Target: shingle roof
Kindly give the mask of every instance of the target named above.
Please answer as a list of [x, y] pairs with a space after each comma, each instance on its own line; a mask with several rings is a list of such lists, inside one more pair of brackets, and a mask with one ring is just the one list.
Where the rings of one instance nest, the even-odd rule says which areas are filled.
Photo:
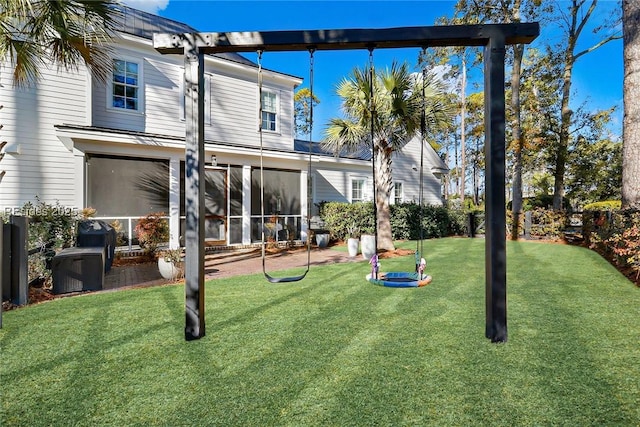
[[[348, 152], [343, 150], [338, 157], [351, 159], [368, 161], [372, 159], [370, 148], [363, 146], [355, 152]], [[294, 139], [294, 151], [299, 153], [308, 154], [309, 152], [310, 144], [308, 140], [304, 140]], [[334, 153], [323, 148], [320, 143], [315, 142], [311, 142], [311, 151], [313, 155], [329, 156], [333, 157]]]
[[[154, 33], [197, 33], [198, 31], [189, 25], [123, 5], [119, 5], [117, 10], [121, 13], [115, 17], [118, 24], [118, 31], [129, 34], [148, 39], [152, 39]], [[235, 53], [215, 53], [213, 56], [233, 61], [252, 66], [258, 65], [239, 54]]]

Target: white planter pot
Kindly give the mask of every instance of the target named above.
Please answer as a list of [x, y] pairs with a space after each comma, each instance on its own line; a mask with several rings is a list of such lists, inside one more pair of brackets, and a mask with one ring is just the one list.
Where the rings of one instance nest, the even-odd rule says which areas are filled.
[[357, 256], [359, 248], [359, 239], [355, 238], [349, 238], [347, 242], [349, 256], [353, 257]]
[[329, 239], [330, 235], [328, 234], [316, 234], [315, 236], [317, 245], [321, 248], [323, 248], [327, 246], [329, 242]]
[[183, 270], [182, 263], [176, 265], [170, 262], [165, 261], [164, 257], [160, 256], [158, 259], [158, 265], [159, 271], [161, 275], [164, 279], [175, 281], [183, 274]]
[[360, 240], [361, 242], [361, 250], [363, 258], [370, 261], [371, 257], [376, 253], [375, 235], [362, 235]]

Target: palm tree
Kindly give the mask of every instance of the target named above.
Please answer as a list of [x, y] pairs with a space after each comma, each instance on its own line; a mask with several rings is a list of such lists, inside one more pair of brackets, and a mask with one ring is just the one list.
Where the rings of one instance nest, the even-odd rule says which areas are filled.
[[356, 67], [350, 76], [342, 81], [337, 88], [337, 93], [342, 99], [343, 118], [332, 118], [325, 132], [323, 146], [336, 154], [344, 152], [355, 152], [367, 146], [372, 152], [374, 157], [374, 180], [377, 191], [375, 197], [377, 217], [378, 249], [394, 250], [390, 220], [389, 198], [393, 187], [392, 176], [392, 154], [401, 150], [415, 136], [420, 132], [423, 110], [425, 119], [425, 129], [431, 129], [444, 124], [450, 119], [450, 110], [443, 100], [443, 91], [439, 81], [427, 73], [415, 75], [409, 72], [409, 67], [407, 63], [399, 65], [394, 61], [391, 68], [375, 73], [375, 78], [371, 77], [370, 69]]
[[76, 69], [81, 62], [89, 67], [93, 76], [104, 82], [113, 67], [106, 44], [113, 38], [118, 13], [118, 0], [0, 0], [0, 59], [10, 60], [14, 67], [13, 81], [16, 86], [25, 86], [37, 82], [39, 75], [39, 67], [48, 59], [66, 70]]

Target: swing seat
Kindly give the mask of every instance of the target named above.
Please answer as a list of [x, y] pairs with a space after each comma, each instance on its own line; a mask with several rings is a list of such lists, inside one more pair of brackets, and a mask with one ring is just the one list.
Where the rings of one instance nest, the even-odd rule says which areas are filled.
[[379, 273], [377, 279], [373, 278], [371, 274], [367, 274], [366, 278], [369, 282], [378, 285], [388, 287], [402, 288], [413, 287], [422, 287], [428, 285], [432, 280], [431, 276], [424, 274], [419, 275], [418, 273], [402, 272], [389, 272], [385, 273]]

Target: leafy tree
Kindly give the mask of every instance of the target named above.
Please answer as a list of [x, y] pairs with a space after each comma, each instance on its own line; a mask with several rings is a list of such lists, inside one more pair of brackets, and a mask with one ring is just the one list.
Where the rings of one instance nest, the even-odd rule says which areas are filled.
[[[511, 156], [513, 171], [513, 180], [512, 184], [513, 198], [512, 209], [514, 217], [520, 214], [522, 210], [522, 157], [525, 144], [522, 130], [520, 92], [522, 62], [525, 51], [525, 44], [509, 46], [507, 61], [510, 66], [510, 77], [509, 82], [510, 88], [509, 133], [511, 141], [508, 145]], [[515, 23], [523, 21], [537, 21], [540, 13], [543, 8], [541, 0], [458, 0], [455, 7], [457, 19], [460, 23], [472, 24], [477, 23]], [[519, 221], [513, 221], [514, 229], [511, 236], [518, 236]], [[464, 157], [464, 144], [462, 153]]]
[[[556, 179], [554, 175], [562, 131], [562, 88], [564, 84], [564, 53], [553, 51], [549, 45], [544, 53], [531, 48], [524, 62], [523, 79], [521, 86], [523, 121], [523, 128], [525, 132], [525, 147], [527, 155], [523, 157], [523, 166], [535, 177], [550, 172], [555, 186]], [[592, 185], [599, 186], [593, 180], [597, 176], [610, 182], [615, 182], [615, 174], [620, 172], [613, 155], [610, 162], [598, 160], [610, 157], [612, 152], [600, 153], [591, 152], [594, 146], [604, 149], [609, 145], [601, 145], [599, 141], [610, 140], [608, 127], [615, 108], [598, 111], [590, 111], [584, 103], [574, 109], [568, 131], [567, 154], [565, 161], [565, 186], [572, 200], [580, 204], [595, 197], [599, 200], [602, 194], [616, 194], [615, 185], [602, 184], [600, 188], [593, 187], [589, 195], [587, 188]], [[596, 175], [582, 168], [596, 167], [600, 169]], [[531, 182], [531, 187], [535, 187], [535, 183]], [[606, 185], [610, 190], [603, 190]], [[587, 155], [591, 158], [580, 158]]]
[[640, 29], [640, 2], [633, 0], [623, 0], [624, 69], [624, 116], [623, 131], [622, 190], [622, 208], [640, 209], [640, 101], [639, 97], [640, 89], [640, 38], [638, 33]]
[[[325, 133], [324, 146], [337, 154], [344, 151], [355, 151], [367, 147], [372, 150], [375, 161], [375, 173], [373, 178], [377, 189], [375, 200], [377, 213], [378, 247], [382, 249], [393, 250], [394, 248], [390, 223], [390, 211], [389, 200], [393, 185], [391, 171], [393, 153], [401, 150], [411, 138], [418, 134], [421, 127], [421, 117], [424, 110], [425, 128], [433, 129], [447, 122], [450, 118], [449, 109], [445, 104], [441, 96], [442, 90], [437, 80], [427, 73], [415, 77], [410, 73], [407, 63], [400, 65], [394, 62], [391, 67], [374, 73], [372, 69], [357, 68], [338, 85], [337, 92], [342, 99], [342, 108], [344, 117], [331, 119]], [[426, 100], [423, 106], [423, 92]]]
[[[597, 6], [598, 0], [571, 0], [567, 15], [561, 14], [558, 20], [564, 31], [564, 40], [552, 50], [562, 53], [563, 61], [561, 96], [561, 118], [554, 164], [554, 194], [553, 207], [557, 210], [562, 209], [562, 201], [564, 193], [564, 184], [567, 159], [574, 113], [570, 106], [572, 77], [574, 65], [579, 58], [593, 51], [607, 43], [621, 37], [618, 32], [604, 36], [593, 45], [578, 51], [578, 42], [587, 24], [591, 18]], [[601, 34], [613, 24], [601, 25], [594, 29], [594, 34]]]
[[575, 147], [569, 155], [569, 161], [567, 185], [568, 190], [567, 195], [581, 205], [600, 201], [613, 200], [619, 200], [620, 196], [622, 160], [622, 144], [605, 139], [592, 141], [580, 135], [577, 139]]
[[112, 67], [107, 43], [111, 41], [114, 34], [115, 22], [118, 12], [116, 0], [0, 0], [0, 57], [5, 60], [10, 60], [13, 66], [13, 82], [18, 86], [25, 86], [32, 83], [36, 83], [40, 75], [39, 69], [48, 59], [66, 70], [76, 69], [80, 63], [86, 64], [96, 78], [104, 82]]
[[476, 206], [480, 205], [480, 184], [482, 172], [485, 168], [484, 137], [484, 92], [477, 92], [469, 95], [467, 99], [467, 105], [468, 117], [467, 122], [468, 126], [467, 131], [469, 139], [471, 143], [470, 158], [470, 165], [472, 170], [473, 201]]
[[317, 106], [320, 102], [319, 98], [314, 94], [312, 94], [310, 88], [302, 88], [296, 92], [294, 96], [294, 113], [296, 136], [301, 137], [309, 134], [311, 130], [311, 108]]
[[[453, 138], [452, 144], [454, 149], [455, 155], [454, 161], [455, 167], [451, 169], [451, 177], [456, 180], [456, 191], [460, 200], [464, 200], [466, 190], [467, 168], [468, 163], [467, 158], [467, 95], [469, 80], [467, 76], [470, 69], [482, 64], [480, 49], [472, 47], [460, 46], [462, 47], [434, 47], [420, 54], [419, 65], [430, 67], [437, 65], [447, 69], [445, 76], [450, 87], [449, 94], [457, 108], [458, 112], [452, 128], [445, 128], [441, 139], [448, 139]], [[453, 18], [441, 17], [436, 21], [436, 25], [451, 25], [474, 24], [480, 23], [479, 17], [468, 13], [462, 9], [456, 8], [456, 14]], [[459, 5], [463, 8], [468, 5], [462, 0]], [[446, 152], [447, 158], [450, 153]]]

